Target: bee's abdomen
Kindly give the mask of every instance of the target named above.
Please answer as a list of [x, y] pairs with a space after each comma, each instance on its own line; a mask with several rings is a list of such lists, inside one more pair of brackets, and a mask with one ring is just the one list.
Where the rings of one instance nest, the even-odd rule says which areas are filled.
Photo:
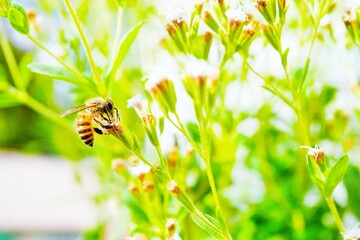
[[87, 145], [92, 147], [93, 146], [94, 138], [94, 131], [92, 125], [93, 116], [83, 113], [79, 113], [76, 119], [77, 125], [77, 130], [80, 137], [84, 144], [85, 143]]

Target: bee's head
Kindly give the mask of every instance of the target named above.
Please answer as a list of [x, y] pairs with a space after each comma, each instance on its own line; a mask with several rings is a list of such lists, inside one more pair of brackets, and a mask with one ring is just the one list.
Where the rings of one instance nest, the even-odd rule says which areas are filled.
[[107, 113], [111, 113], [112, 115], [114, 108], [114, 106], [112, 100], [107, 100], [104, 107], [104, 112]]

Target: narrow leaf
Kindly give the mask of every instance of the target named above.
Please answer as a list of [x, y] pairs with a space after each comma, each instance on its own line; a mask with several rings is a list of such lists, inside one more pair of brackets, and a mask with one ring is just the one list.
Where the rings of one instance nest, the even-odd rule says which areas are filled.
[[106, 74], [106, 79], [109, 79], [106, 81], [109, 81], [110, 76], [114, 75], [117, 71], [118, 69], [121, 65], [125, 57], [129, 50], [137, 35], [144, 23], [145, 22], [140, 22], [135, 26], [131, 29], [129, 31], [123, 39], [112, 60], [111, 59], [111, 64], [109, 64]]
[[207, 224], [200, 218], [194, 214], [191, 214], [191, 216], [194, 222], [201, 228], [207, 232], [211, 235], [217, 238], [218, 239], [224, 239], [224, 238], [221, 234], [219, 230], [217, 232], [216, 230], [212, 228]]
[[71, 72], [66, 69], [62, 67], [60, 67], [52, 66], [40, 63], [33, 62], [28, 65], [28, 67], [32, 72], [51, 78], [65, 81], [74, 84], [79, 85], [88, 84], [88, 83], [76, 78]]
[[162, 134], [164, 130], [164, 117], [160, 117], [159, 120], [159, 128], [160, 134]]
[[330, 171], [325, 181], [325, 193], [327, 197], [331, 196], [334, 190], [339, 183], [344, 177], [346, 172], [349, 165], [349, 157], [346, 155], [344, 155], [336, 162], [330, 170]]
[[283, 53], [281, 57], [282, 63], [282, 64], [285, 68], [287, 66], [287, 62], [289, 50], [289, 48], [287, 48], [284, 53]]
[[303, 74], [302, 72], [301, 78], [298, 85], [298, 90], [297, 88], [298, 93], [302, 93], [301, 92], [303, 88], [306, 77], [309, 69], [310, 59], [309, 57], [306, 61], [305, 66], [304, 70], [303, 68]]

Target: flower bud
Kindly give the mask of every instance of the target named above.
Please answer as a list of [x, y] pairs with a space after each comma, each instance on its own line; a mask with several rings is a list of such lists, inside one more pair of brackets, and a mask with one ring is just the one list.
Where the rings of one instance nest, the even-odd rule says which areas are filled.
[[203, 19], [206, 25], [207, 25], [216, 33], [218, 33], [220, 27], [218, 23], [215, 19], [210, 12], [206, 11], [204, 13]]
[[[324, 149], [320, 148], [317, 146], [316, 146], [313, 148], [305, 146], [300, 147], [309, 149], [308, 153], [307, 154], [307, 160], [308, 160], [307, 164], [313, 164], [308, 161], [314, 161], [314, 162], [319, 168], [322, 174], [326, 175], [329, 169], [329, 163], [325, 156], [325, 152]], [[310, 157], [311, 159], [308, 158]]]
[[255, 33], [255, 28], [253, 24], [251, 22], [243, 27], [242, 32], [240, 36], [238, 44], [236, 48], [236, 51], [239, 51], [247, 46], [252, 41], [254, 36], [256, 32]]
[[169, 168], [174, 168], [179, 160], [180, 160], [180, 156], [179, 149], [177, 145], [175, 145], [175, 147], [174, 145], [168, 154], [167, 159], [167, 160]]
[[271, 24], [275, 23], [276, 19], [276, 0], [256, 0], [255, 2], [255, 6], [269, 24]]
[[149, 192], [153, 190], [154, 188], [154, 181], [152, 180], [145, 180], [142, 185], [142, 187], [145, 192]]
[[166, 224], [166, 228], [168, 235], [173, 235], [176, 229], [176, 220], [171, 218], [167, 220]]
[[213, 34], [209, 32], [205, 32], [204, 36], [203, 34], [204, 45], [203, 43], [204, 47], [203, 56], [202, 55], [203, 59], [208, 59], [208, 57], [212, 43], [213, 39]]
[[128, 100], [128, 107], [133, 107], [135, 110], [137, 114], [141, 119], [142, 123], [151, 142], [156, 147], [159, 143], [158, 137], [156, 129], [156, 120], [152, 113], [151, 114], [148, 102], [146, 99], [139, 95], [135, 95], [134, 97]]
[[264, 35], [269, 42], [276, 51], [280, 51], [280, 41], [278, 36], [277, 31], [272, 25], [268, 24], [269, 25], [262, 25], [262, 31]]
[[360, 28], [358, 27], [360, 26], [359, 21], [357, 18], [357, 14], [351, 11], [348, 11], [344, 17], [343, 15], [343, 21], [345, 25], [347, 31], [351, 39], [354, 43], [358, 42], [359, 32]]
[[112, 169], [116, 171], [120, 171], [124, 169], [125, 168], [125, 164], [124, 163], [122, 160], [113, 160], [112, 163]]
[[[163, 69], [156, 69], [158, 70], [153, 70], [153, 71], [150, 76], [149, 79], [145, 85], [145, 87], [152, 95], [159, 105], [163, 112], [165, 116], [169, 116], [168, 115], [169, 112], [174, 113], [176, 112], [176, 95], [173, 83], [163, 72], [167, 71]], [[161, 72], [157, 72], [159, 71], [163, 71]]]
[[179, 196], [180, 194], [180, 189], [177, 183], [173, 180], [171, 180], [166, 186], [167, 190], [171, 192], [174, 196]]
[[134, 195], [140, 192], [139, 191], [139, 190], [135, 183], [130, 183], [128, 186], [128, 188], [131, 194]]

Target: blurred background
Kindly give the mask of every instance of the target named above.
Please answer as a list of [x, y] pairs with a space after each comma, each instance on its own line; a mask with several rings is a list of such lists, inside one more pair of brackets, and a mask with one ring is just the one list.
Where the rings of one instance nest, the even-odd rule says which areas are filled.
[[[53, 116], [57, 116], [64, 111], [82, 104], [87, 99], [94, 97], [93, 93], [84, 91], [76, 85], [32, 73], [27, 66], [33, 61], [58, 66], [57, 62], [27, 38], [13, 30], [6, 19], [1, 19], [0, 81], [15, 83], [3, 47], [9, 44], [21, 78], [26, 82], [26, 91], [36, 103], [29, 101], [22, 102], [0, 91], [0, 240], [23, 239], [99, 239], [105, 223], [110, 219], [113, 224], [109, 229], [124, 233], [133, 216], [117, 196], [128, 196], [126, 182], [111, 171], [111, 162], [115, 159], [127, 159], [131, 154], [113, 137], [95, 136], [95, 147], [91, 148], [83, 144], [77, 135], [73, 115], [63, 120], [53, 120]], [[304, 196], [307, 233], [297, 238], [290, 234], [289, 219], [279, 206], [275, 206], [266, 190], [268, 183], [261, 159], [261, 155], [269, 161], [276, 180], [290, 202], [297, 197], [291, 186], [297, 163], [306, 159], [298, 159], [298, 137], [294, 126], [296, 117], [291, 110], [270, 93], [261, 88], [264, 83], [253, 74], [247, 72], [245, 81], [239, 66], [243, 60], [238, 55], [227, 65], [236, 81], [230, 82], [226, 90], [225, 104], [227, 113], [219, 117], [236, 135], [239, 145], [234, 149], [228, 149], [225, 135], [221, 146], [226, 150], [221, 154], [233, 153], [236, 158], [229, 169], [228, 179], [219, 179], [223, 172], [217, 171], [222, 193], [227, 197], [228, 211], [240, 211], [249, 214], [232, 218], [232, 224], [253, 233], [239, 233], [237, 240], [248, 234], [255, 239], [340, 239], [326, 206], [315, 188], [299, 189]], [[354, 226], [360, 217], [360, 159], [359, 124], [360, 120], [359, 101], [360, 57], [358, 49], [349, 45], [342, 19], [345, 10], [357, 5], [360, 1], [334, 1], [338, 4], [333, 14], [323, 21], [320, 35], [311, 60], [316, 66], [311, 73], [306, 109], [311, 126], [312, 140], [325, 149], [333, 161], [345, 152], [350, 155], [351, 165], [344, 182], [335, 191], [334, 196], [347, 228]], [[165, 49], [167, 35], [165, 25], [167, 11], [174, 5], [181, 4], [186, 12], [193, 8], [193, 1], [148, 1], [144, 0], [128, 1], [119, 18], [115, 1], [78, 0], [72, 1], [92, 47], [94, 56], [99, 67], [104, 68], [113, 50], [115, 23], [121, 24], [122, 35], [142, 20], [146, 21], [122, 64], [118, 79], [114, 84], [111, 96], [128, 128], [137, 135], [144, 144], [144, 151], [153, 157], [140, 122], [133, 110], [128, 109], [126, 101], [139, 92], [144, 92], [144, 78], [155, 64], [172, 69], [173, 60], [170, 53]], [[87, 75], [91, 72], [75, 28], [62, 2], [42, 0], [31, 1], [19, 0], [26, 10], [37, 14], [32, 23], [31, 34], [56, 54]], [[289, 64], [296, 72], [304, 61], [306, 46], [298, 42], [307, 24], [297, 22], [296, 8], [289, 8], [289, 31], [283, 35], [290, 48]], [[262, 72], [276, 77], [282, 73], [281, 66], [268, 60], [278, 58], [260, 39], [256, 39], [249, 50], [256, 57], [253, 61], [254, 66]], [[161, 139], [164, 152], [168, 152], [177, 142], [186, 146], [186, 140], [167, 123]], [[178, 107], [181, 117], [188, 122], [194, 121], [194, 114], [189, 112], [190, 101], [177, 82], [176, 87], [179, 101]], [[242, 116], [239, 125], [232, 126], [232, 116]], [[218, 62], [218, 51], [214, 50], [209, 61]], [[196, 181], [200, 181], [201, 175], [194, 174]], [[244, 1], [246, 6], [251, 5], [253, 1]], [[217, 43], [213, 48], [221, 48]]]

